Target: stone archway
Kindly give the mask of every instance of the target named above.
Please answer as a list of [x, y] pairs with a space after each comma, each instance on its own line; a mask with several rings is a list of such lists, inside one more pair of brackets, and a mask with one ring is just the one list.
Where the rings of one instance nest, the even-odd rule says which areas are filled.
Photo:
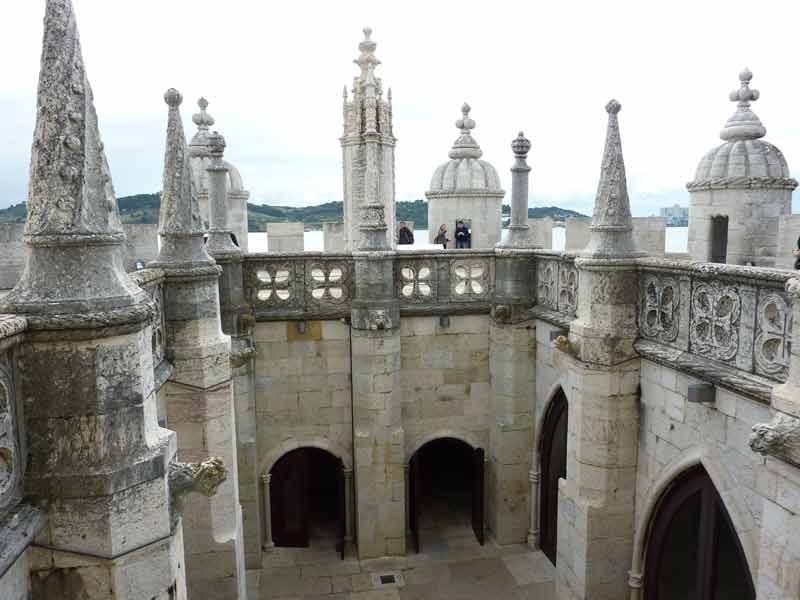
[[545, 413], [541, 429], [539, 451], [540, 467], [539, 540], [541, 550], [555, 566], [557, 556], [557, 525], [559, 480], [566, 477], [568, 412], [568, 403], [563, 388], [559, 387], [554, 394]]
[[710, 476], [701, 464], [695, 464], [679, 474], [659, 497], [649, 524], [644, 560], [644, 597], [650, 600], [667, 600], [678, 597], [690, 600], [712, 598], [724, 598], [734, 600], [755, 600], [755, 591], [747, 558], [728, 511]]
[[352, 471], [336, 453], [317, 444], [297, 445], [266, 463], [270, 469], [262, 475], [262, 487], [265, 551], [277, 546], [296, 547], [313, 547], [317, 550], [324, 550], [329, 546], [344, 558], [345, 549], [353, 540]]
[[443, 436], [428, 439], [417, 446], [408, 462], [407, 494], [408, 526], [411, 534], [412, 544], [416, 552], [420, 552], [422, 531], [430, 539], [447, 538], [457, 531], [468, 532], [470, 526], [479, 544], [483, 545], [485, 538], [485, 461], [484, 450], [474, 446], [460, 437]]

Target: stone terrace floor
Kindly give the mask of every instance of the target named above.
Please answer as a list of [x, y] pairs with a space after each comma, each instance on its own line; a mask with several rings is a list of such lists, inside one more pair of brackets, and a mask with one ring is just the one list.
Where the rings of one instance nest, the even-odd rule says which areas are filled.
[[[438, 513], [430, 520], [421, 519], [421, 552], [404, 557], [359, 561], [352, 556], [340, 561], [335, 554], [332, 541], [321, 541], [306, 549], [277, 548], [265, 555], [262, 573], [251, 572], [249, 582], [251, 600], [525, 600], [555, 600], [555, 569], [541, 552], [534, 552], [523, 545], [499, 547], [489, 541], [484, 547], [478, 544], [465, 516]], [[378, 585], [373, 580], [373, 574], [400, 574], [403, 585]]]

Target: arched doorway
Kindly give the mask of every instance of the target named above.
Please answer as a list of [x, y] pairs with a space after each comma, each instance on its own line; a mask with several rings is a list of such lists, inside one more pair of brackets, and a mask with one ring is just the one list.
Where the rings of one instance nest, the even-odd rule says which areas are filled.
[[568, 409], [568, 404], [563, 389], [559, 388], [549, 405], [542, 424], [540, 453], [541, 461], [540, 548], [555, 566], [557, 553], [557, 527], [559, 479], [566, 478]]
[[674, 598], [689, 600], [755, 600], [755, 592], [749, 568], [743, 550], [724, 505], [709, 476], [700, 465], [679, 476], [662, 498], [651, 526], [646, 552], [645, 567], [644, 597], [648, 600], [670, 600]]
[[308, 547], [312, 545], [322, 551], [328, 546], [343, 555], [346, 517], [343, 464], [339, 458], [321, 448], [303, 447], [291, 451], [281, 457], [270, 470], [271, 480], [269, 490], [272, 540], [276, 546], [295, 547]]
[[711, 247], [710, 258], [710, 262], [717, 263], [727, 263], [728, 231], [728, 216], [720, 215], [716, 215], [711, 218], [711, 238], [710, 243]]
[[446, 536], [469, 531], [470, 526], [480, 544], [484, 545], [484, 452], [482, 448], [475, 449], [462, 440], [446, 437], [433, 440], [420, 447], [414, 454], [409, 463], [409, 524], [413, 546], [416, 552], [427, 543], [443, 542]]

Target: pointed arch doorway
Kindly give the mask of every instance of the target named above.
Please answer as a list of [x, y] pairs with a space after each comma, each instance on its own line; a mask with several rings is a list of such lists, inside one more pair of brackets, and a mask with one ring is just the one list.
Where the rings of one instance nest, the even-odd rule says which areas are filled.
[[755, 600], [755, 591], [748, 564], [738, 537], [723, 502], [706, 471], [698, 465], [680, 476], [665, 494], [659, 505], [651, 527], [646, 551], [645, 564], [644, 597], [648, 600], [670, 600], [677, 598], [688, 600]]
[[557, 547], [557, 527], [559, 479], [566, 477], [568, 419], [568, 405], [563, 389], [559, 388], [551, 401], [546, 413], [542, 427], [540, 454], [541, 458], [540, 529], [540, 548], [552, 563], [556, 565]]

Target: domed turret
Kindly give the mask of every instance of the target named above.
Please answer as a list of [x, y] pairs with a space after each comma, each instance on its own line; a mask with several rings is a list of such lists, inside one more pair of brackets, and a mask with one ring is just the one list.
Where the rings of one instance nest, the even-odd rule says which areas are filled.
[[471, 229], [471, 248], [491, 248], [500, 240], [501, 220], [501, 206], [504, 195], [496, 169], [489, 163], [481, 159], [483, 152], [471, 133], [476, 124], [469, 115], [471, 108], [466, 102], [462, 107], [462, 117], [454, 123], [461, 133], [453, 145], [449, 153], [450, 160], [440, 165], [435, 171], [431, 180], [430, 188], [426, 195], [428, 199], [428, 214], [429, 236], [432, 242], [441, 224], [447, 225], [450, 238], [455, 238], [454, 233], [458, 221], [463, 221]]
[[719, 135], [724, 143], [709, 151], [700, 161], [693, 181], [686, 185], [690, 195], [689, 234], [689, 253], [694, 260], [773, 266], [777, 250], [779, 216], [791, 214], [791, 194], [797, 183], [790, 175], [788, 164], [778, 147], [762, 140], [767, 131], [758, 117], [750, 108], [751, 103], [759, 98], [759, 91], [749, 87], [753, 74], [746, 68], [739, 75], [740, 87], [730, 93], [729, 99], [737, 104], [737, 110], [728, 120]]

